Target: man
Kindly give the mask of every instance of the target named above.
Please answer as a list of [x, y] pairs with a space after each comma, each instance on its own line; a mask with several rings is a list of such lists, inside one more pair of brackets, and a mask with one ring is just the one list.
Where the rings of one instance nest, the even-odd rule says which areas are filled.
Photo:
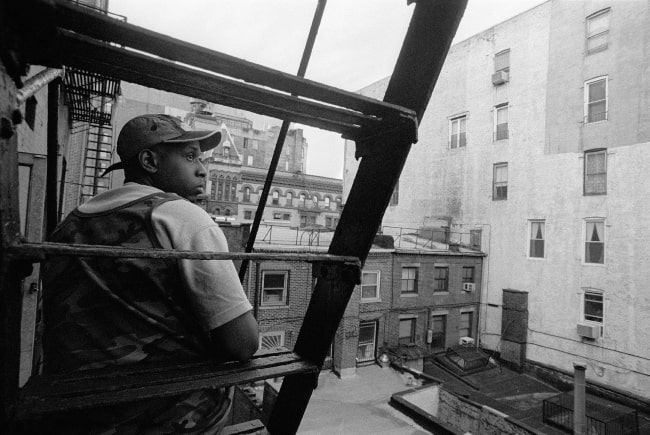
[[[257, 324], [251, 312], [252, 308], [240, 284], [232, 261], [93, 257], [56, 257], [46, 263], [43, 270], [44, 344], [44, 373], [57, 373], [141, 362], [169, 361], [180, 362], [210, 357], [221, 360], [248, 360], [258, 348]], [[95, 197], [74, 210], [57, 228], [50, 239], [54, 242], [144, 248], [160, 248], [195, 251], [227, 251], [227, 243], [222, 232], [205, 211], [191, 202], [203, 192], [206, 172], [200, 158], [202, 152], [214, 148], [220, 142], [220, 133], [211, 131], [186, 131], [177, 119], [166, 115], [143, 115], [128, 121], [118, 136], [117, 150], [121, 161], [106, 170], [125, 169], [125, 184]], [[66, 433], [217, 433], [223, 425], [232, 397], [232, 389], [218, 389], [90, 411], [62, 417], [61, 423]]]

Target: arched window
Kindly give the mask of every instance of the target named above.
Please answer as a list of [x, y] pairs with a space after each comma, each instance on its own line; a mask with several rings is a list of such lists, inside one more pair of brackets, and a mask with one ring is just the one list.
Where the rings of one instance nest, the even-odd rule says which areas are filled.
[[226, 177], [224, 191], [224, 201], [230, 201], [231, 181], [230, 177]]
[[313, 204], [314, 207], [318, 206], [318, 197], [314, 195], [312, 198]]
[[330, 198], [326, 196], [324, 199], [324, 206], [327, 208], [331, 207], [330, 206]]
[[278, 205], [279, 203], [279, 192], [276, 190], [272, 192], [272, 204], [274, 205]]
[[299, 205], [303, 207], [305, 206], [306, 199], [306, 195], [301, 193], [299, 197], [300, 203]]
[[225, 210], [225, 216], [230, 216], [231, 214], [231, 210], [227, 208]]
[[217, 179], [212, 179], [211, 182], [211, 188], [210, 197], [212, 200], [216, 199], [217, 185]]
[[223, 200], [224, 188], [224, 177], [223, 175], [219, 176], [219, 177], [217, 189], [217, 200], [221, 201]]
[[243, 196], [243, 201], [246, 202], [250, 202], [250, 196], [251, 190], [249, 187], [245, 187], [244, 189]]
[[218, 215], [222, 214], [221, 213], [221, 212], [220, 208], [216, 208], [213, 210], [213, 214]]
[[286, 195], [286, 205], [290, 206], [294, 205], [292, 203], [293, 197], [293, 193], [291, 192], [287, 192]]
[[233, 176], [232, 182], [230, 194], [231, 201], [237, 201], [236, 193], [237, 179], [234, 177]]

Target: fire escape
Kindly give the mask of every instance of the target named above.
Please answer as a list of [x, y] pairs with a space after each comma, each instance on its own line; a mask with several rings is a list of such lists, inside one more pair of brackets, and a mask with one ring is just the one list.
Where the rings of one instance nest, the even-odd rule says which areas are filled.
[[[466, 5], [467, 0], [421, 0], [415, 3], [411, 22], [383, 101], [368, 98], [303, 78], [305, 63], [294, 76], [134, 26], [63, 0], [8, 0], [0, 3], [0, 122], [0, 356], [0, 428], [19, 434], [21, 425], [57, 413], [173, 395], [194, 390], [234, 385], [281, 376], [285, 378], [266, 427], [271, 434], [296, 433], [333, 339], [355, 286], [360, 282], [360, 273], [411, 147], [417, 140], [417, 131]], [[90, 135], [84, 158], [84, 192], [99, 192], [105, 186], [95, 180], [110, 156], [108, 129], [111, 100], [119, 91], [119, 79], [286, 120], [333, 131], [355, 142], [360, 165], [327, 254], [215, 253], [27, 242], [19, 236], [17, 140], [14, 125], [22, 120], [14, 103], [27, 63], [58, 68], [64, 66], [69, 73], [66, 84], [76, 121], [87, 123], [96, 134]], [[34, 374], [24, 387], [19, 387], [20, 345], [21, 280], [37, 262], [59, 255], [251, 260], [310, 261], [316, 282], [294, 350], [256, 354], [252, 361], [220, 364], [210, 360], [190, 364], [155, 366], [145, 364], [48, 376]], [[47, 189], [54, 187], [45, 204], [57, 201], [56, 147], [48, 145]], [[266, 183], [270, 186], [275, 169], [273, 161]], [[47, 213], [48, 229], [56, 213]], [[47, 127], [56, 133], [56, 123]], [[273, 155], [282, 153], [280, 144]]]
[[100, 177], [111, 162], [113, 151], [113, 142], [111, 122], [113, 105], [116, 97], [120, 92], [120, 81], [103, 75], [74, 68], [66, 68], [63, 83], [66, 99], [66, 103], [69, 108], [73, 134], [86, 134], [86, 139], [81, 157], [84, 161], [80, 166], [82, 171], [81, 176], [79, 203], [83, 203], [88, 199], [108, 189], [108, 179]]

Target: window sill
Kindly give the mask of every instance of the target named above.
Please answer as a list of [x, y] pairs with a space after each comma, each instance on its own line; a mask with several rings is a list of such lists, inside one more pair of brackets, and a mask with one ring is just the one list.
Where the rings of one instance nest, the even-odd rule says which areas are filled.
[[583, 193], [583, 196], [591, 197], [592, 196], [606, 196], [607, 194], [607, 192], [602, 192], [604, 193]]
[[606, 265], [606, 263], [588, 263], [583, 261], [582, 264], [583, 266], [596, 267], [605, 267]]
[[381, 299], [360, 299], [360, 303], [364, 304], [375, 303], [381, 302]]
[[260, 305], [259, 308], [265, 310], [270, 309], [268, 310], [286, 309], [290, 308], [290, 305]]
[[527, 257], [528, 260], [539, 261], [543, 261], [547, 258], [545, 257], [529, 257], [531, 256]]
[[406, 297], [408, 298], [417, 297], [420, 295], [417, 293], [402, 293], [401, 292], [400, 297]]
[[583, 125], [591, 125], [605, 123], [609, 120], [607, 119], [603, 119], [605, 120], [595, 121], [589, 122], [583, 121]]
[[450, 293], [450, 291], [448, 290], [446, 291], [434, 291], [433, 293], [434, 297], [436, 295], [449, 295]]

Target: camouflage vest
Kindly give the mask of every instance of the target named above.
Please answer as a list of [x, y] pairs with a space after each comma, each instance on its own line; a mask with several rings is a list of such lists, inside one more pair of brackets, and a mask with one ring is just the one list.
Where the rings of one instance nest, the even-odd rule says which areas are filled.
[[[170, 361], [177, 362], [207, 357], [209, 350], [208, 337], [195, 322], [180, 280], [176, 259], [89, 257], [60, 256], [49, 260], [43, 265], [44, 359], [44, 373], [56, 373], [140, 362]], [[184, 199], [176, 195], [161, 192], [147, 196], [105, 212], [88, 214], [75, 210], [58, 226], [51, 238], [52, 242], [139, 248], [161, 248], [151, 222], [151, 214], [156, 207], [168, 201]], [[215, 420], [215, 412], [223, 412], [223, 390], [213, 390], [209, 392], [198, 392], [178, 398], [149, 401], [143, 406], [116, 407], [109, 412], [111, 422], [121, 428], [119, 414], [131, 423], [138, 420], [132, 414], [141, 413], [143, 421], [155, 419], [179, 419], [170, 426], [179, 429], [185, 424], [202, 426], [200, 420]], [[160, 430], [169, 429], [164, 422], [155, 422]], [[193, 433], [185, 428], [178, 433]], [[103, 420], [95, 415], [92, 419]]]

